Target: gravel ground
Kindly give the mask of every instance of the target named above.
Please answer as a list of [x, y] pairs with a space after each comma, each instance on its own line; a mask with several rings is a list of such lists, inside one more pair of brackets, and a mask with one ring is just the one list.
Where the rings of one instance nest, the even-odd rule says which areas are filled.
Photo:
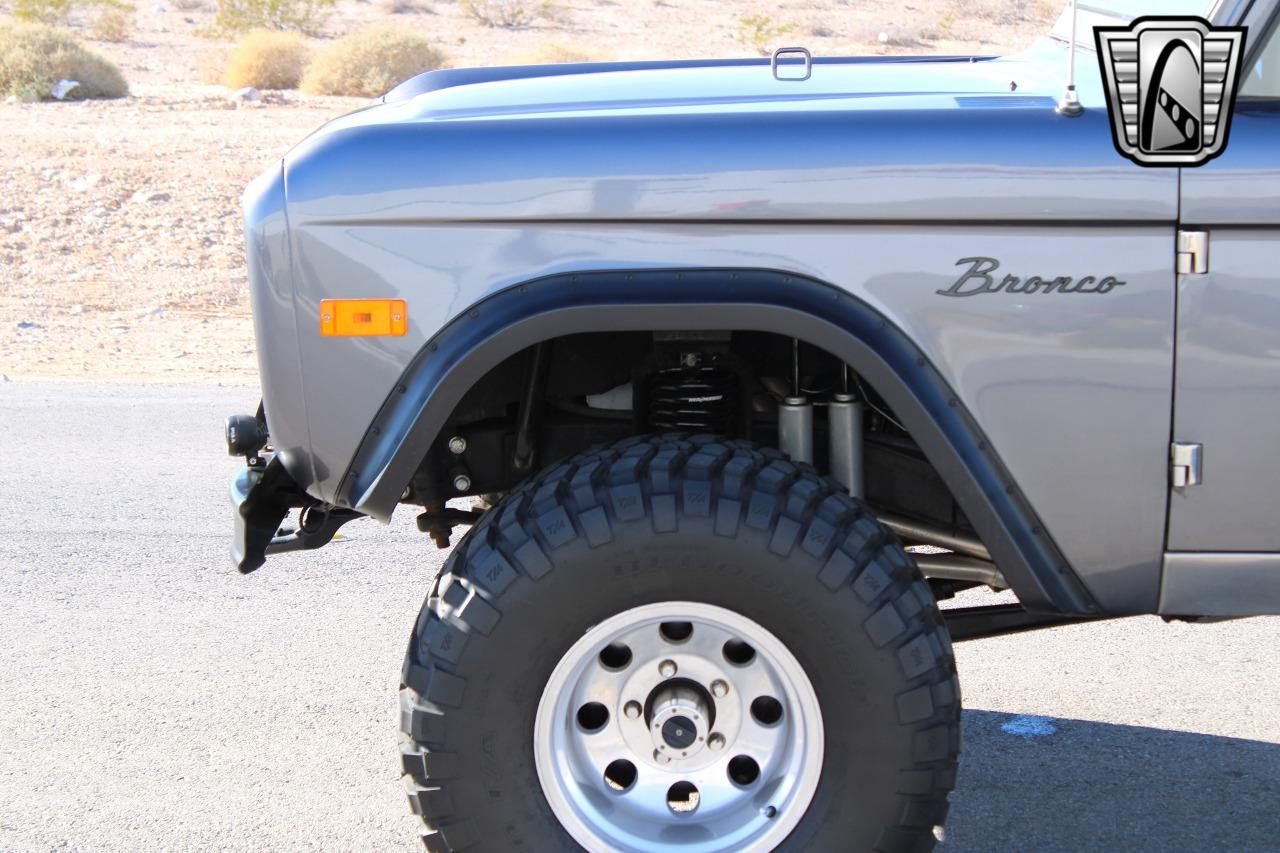
[[[408, 514], [388, 527], [358, 521], [346, 539], [316, 553], [275, 558], [255, 576], [237, 577], [225, 557], [230, 520], [224, 494], [236, 463], [221, 455], [220, 418], [256, 404], [252, 388], [0, 383], [0, 510], [9, 521], [0, 532], [0, 583], [6, 591], [0, 635], [0, 850], [420, 850], [400, 789], [395, 760], [395, 694], [401, 651], [419, 603], [444, 557], [415, 532]], [[963, 644], [958, 653], [967, 706], [961, 780], [942, 850], [1277, 850], [1280, 827], [1280, 670], [1266, 652], [1280, 647], [1280, 618], [1208, 626], [1166, 625], [1156, 618], [1139, 618]]]

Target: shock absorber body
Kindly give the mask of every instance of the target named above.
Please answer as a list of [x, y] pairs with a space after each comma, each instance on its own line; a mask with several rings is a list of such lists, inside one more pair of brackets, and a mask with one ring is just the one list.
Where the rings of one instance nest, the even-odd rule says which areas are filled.
[[860, 498], [864, 496], [863, 473], [863, 430], [864, 408], [854, 395], [847, 393], [835, 393], [828, 405], [829, 468], [831, 476], [847, 488], [851, 496]]
[[813, 463], [813, 405], [805, 396], [787, 396], [779, 407], [779, 448], [794, 461]]

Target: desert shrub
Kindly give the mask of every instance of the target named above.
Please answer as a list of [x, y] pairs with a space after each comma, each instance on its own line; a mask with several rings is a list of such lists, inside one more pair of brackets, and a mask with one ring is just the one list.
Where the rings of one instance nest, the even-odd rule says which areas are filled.
[[425, 38], [396, 25], [379, 25], [338, 39], [319, 52], [308, 67], [302, 82], [302, 90], [314, 94], [377, 97], [417, 73], [441, 67], [445, 55]]
[[73, 0], [14, 0], [12, 11], [14, 17], [20, 21], [29, 22], [38, 22], [48, 24], [55, 24], [65, 20], [73, 7]]
[[769, 55], [775, 46], [773, 43], [779, 38], [795, 29], [795, 24], [780, 22], [763, 13], [754, 13], [740, 17], [737, 37], [739, 42], [751, 48], [762, 55]]
[[122, 42], [127, 39], [132, 28], [133, 22], [133, 13], [127, 9], [115, 7], [106, 7], [100, 12], [94, 22], [92, 29], [93, 36], [100, 40], [112, 42]]
[[419, 4], [418, 0], [381, 0], [380, 6], [383, 11], [389, 14], [405, 14], [423, 11], [430, 11], [430, 9]]
[[549, 25], [563, 27], [571, 26], [573, 22], [572, 10], [569, 6], [552, 2], [548, 0], [538, 5], [538, 16], [545, 26]]
[[317, 34], [334, 0], [217, 0], [217, 11], [214, 23], [215, 28], [224, 32], [242, 32], [257, 29], [282, 30], [294, 30], [308, 34]]
[[594, 62], [607, 61], [612, 58], [594, 51], [590, 51], [560, 42], [547, 42], [531, 49], [511, 54], [506, 61], [509, 65], [529, 65]]
[[460, 0], [460, 4], [465, 13], [475, 20], [489, 27], [513, 29], [527, 28], [533, 25], [539, 18], [556, 13], [556, 8], [547, 2], [534, 2], [534, 0]]
[[299, 86], [308, 57], [308, 51], [304, 38], [298, 33], [262, 30], [249, 33], [237, 44], [227, 62], [222, 78], [223, 84], [230, 88], [293, 89]]
[[14, 0], [12, 8], [13, 17], [21, 21], [41, 23], [52, 25], [64, 22], [75, 7], [94, 6], [123, 11], [132, 13], [134, 6], [126, 0]]
[[935, 40], [941, 37], [941, 31], [937, 26], [928, 24], [914, 24], [906, 26], [888, 25], [879, 30], [875, 37], [879, 44], [891, 47], [905, 47], [910, 48], [923, 46], [926, 41]]
[[189, 12], [204, 9], [206, 5], [204, 0], [171, 0], [173, 6], [180, 11]]
[[64, 79], [78, 81], [79, 85], [67, 95], [67, 99], [106, 98], [122, 97], [128, 94], [127, 84], [116, 66], [100, 56], [86, 49], [66, 32], [40, 24], [0, 21], [0, 97], [15, 96], [26, 101], [49, 99], [53, 85]]

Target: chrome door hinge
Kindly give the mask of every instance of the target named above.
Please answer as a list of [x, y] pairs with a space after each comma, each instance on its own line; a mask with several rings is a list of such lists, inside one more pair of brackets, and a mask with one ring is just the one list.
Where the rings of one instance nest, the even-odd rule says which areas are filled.
[[1202, 444], [1174, 442], [1171, 446], [1171, 483], [1174, 488], [1183, 488], [1198, 484], [1202, 481]]
[[1177, 274], [1204, 274], [1208, 272], [1208, 261], [1209, 233], [1204, 231], [1178, 231], [1177, 236]]

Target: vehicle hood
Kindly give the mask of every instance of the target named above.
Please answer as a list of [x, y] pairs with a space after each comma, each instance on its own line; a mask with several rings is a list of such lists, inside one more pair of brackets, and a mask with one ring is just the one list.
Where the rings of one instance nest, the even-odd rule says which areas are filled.
[[859, 220], [1164, 219], [1176, 213], [1176, 175], [1136, 167], [1114, 151], [1094, 54], [1081, 51], [1077, 78], [1085, 114], [1071, 119], [1053, 109], [1066, 81], [1066, 49], [1047, 39], [1026, 53], [1006, 58], [888, 58], [815, 60], [809, 80], [776, 80], [767, 61], [518, 68], [432, 72], [404, 85], [370, 108], [334, 121], [293, 150], [284, 161], [291, 222], [358, 222], [563, 219], [664, 220], [768, 219]]
[[1005, 95], [1021, 89], [1024, 94], [1049, 93], [1040, 66], [998, 60], [858, 63], [817, 66], [809, 80], [776, 80], [767, 66], [625, 71], [511, 80], [451, 88], [428, 95], [418, 104], [421, 117], [443, 120], [530, 116], [569, 116], [606, 113], [625, 114], [736, 112], [780, 112], [802, 110], [845, 110], [853, 108], [880, 108], [910, 99], [938, 99], [968, 95]]
[[[660, 63], [610, 63], [562, 67], [550, 66], [491, 70], [492, 80], [475, 70], [430, 73], [391, 92], [381, 104], [329, 124], [328, 131], [369, 123], [661, 114], [762, 113], [900, 108], [958, 108], [980, 106], [956, 98], [997, 97], [1008, 106], [1029, 105], [1029, 98], [1056, 98], [1065, 84], [1064, 50], [1048, 40], [1025, 53], [1009, 57], [861, 57], [815, 60], [809, 80], [776, 80], [767, 61], [735, 61], [667, 67]], [[801, 74], [800, 64], [785, 64], [781, 74]], [[430, 79], [432, 75], [443, 75], [439, 82]]]

